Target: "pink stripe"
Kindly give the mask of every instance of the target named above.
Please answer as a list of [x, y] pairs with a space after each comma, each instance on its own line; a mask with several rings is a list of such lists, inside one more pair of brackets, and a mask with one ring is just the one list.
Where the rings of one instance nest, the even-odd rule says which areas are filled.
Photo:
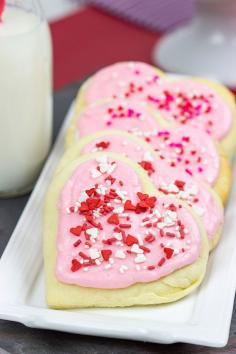
[[144, 0], [119, 0], [121, 1], [113, 0], [87, 0], [87, 2], [94, 5], [102, 8], [113, 14], [156, 31], [163, 30], [163, 31], [172, 28], [181, 22], [185, 21], [191, 18], [193, 11], [194, 0]]

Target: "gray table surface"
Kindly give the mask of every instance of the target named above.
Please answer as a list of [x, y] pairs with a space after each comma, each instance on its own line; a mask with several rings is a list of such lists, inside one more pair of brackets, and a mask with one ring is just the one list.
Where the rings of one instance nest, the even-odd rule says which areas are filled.
[[[64, 333], [46, 330], [31, 329], [17, 323], [0, 320], [0, 354], [8, 352], [14, 354], [42, 354], [51, 353], [66, 354], [70, 353], [97, 354], [120, 354], [133, 353], [142, 354], [147, 353], [184, 354], [199, 353], [203, 354], [218, 353], [236, 353], [236, 308], [234, 308], [229, 341], [227, 347], [218, 349], [179, 343], [171, 345], [163, 345], [140, 342], [95, 337]], [[22, 197], [11, 199], [0, 200], [0, 254], [2, 254], [5, 248], [20, 215], [30, 195], [27, 195]], [[54, 140], [59, 130], [60, 126], [72, 100], [75, 97], [79, 84], [74, 84], [56, 93], [54, 97]]]

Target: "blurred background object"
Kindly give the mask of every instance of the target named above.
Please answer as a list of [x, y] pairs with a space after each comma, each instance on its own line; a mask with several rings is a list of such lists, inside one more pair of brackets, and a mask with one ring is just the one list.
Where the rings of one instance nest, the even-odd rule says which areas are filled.
[[164, 31], [172, 29], [176, 27], [192, 17], [194, 6], [194, 0], [131, 0], [87, 0], [87, 3], [95, 5], [119, 17], [127, 20], [131, 22], [142, 26], [150, 30], [157, 31]]
[[83, 78], [102, 67], [121, 60], [139, 60], [157, 64], [164, 70], [185, 74], [202, 75], [215, 78], [232, 87], [236, 87], [236, 73], [234, 67], [236, 48], [235, 30], [236, 22], [236, 0], [111, 0], [50, 0], [41, 0], [43, 6], [51, 25], [54, 48], [54, 86], [57, 90], [65, 85]]
[[1, 109], [0, 122], [0, 159], [1, 163], [0, 184], [0, 197], [14, 196], [23, 194], [31, 190], [45, 161], [51, 146], [52, 124], [52, 61], [51, 40], [48, 25], [44, 18], [37, 0], [8, 0], [4, 3], [0, 26], [0, 45], [1, 49], [0, 62], [0, 105]]
[[196, 0], [196, 14], [193, 20], [189, 25], [182, 27], [170, 34], [163, 37], [160, 44], [158, 43], [154, 51], [154, 62], [168, 71], [192, 75], [205, 76], [216, 79], [227, 85], [232, 87], [236, 86], [236, 72], [235, 68], [236, 58], [236, 0]]

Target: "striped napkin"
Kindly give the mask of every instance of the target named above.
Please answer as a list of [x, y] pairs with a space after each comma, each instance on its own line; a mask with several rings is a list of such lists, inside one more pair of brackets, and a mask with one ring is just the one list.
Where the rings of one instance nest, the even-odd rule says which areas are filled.
[[166, 31], [178, 26], [181, 23], [191, 18], [194, 10], [194, 0], [87, 0], [86, 2], [101, 8], [106, 11], [117, 16], [154, 31]]

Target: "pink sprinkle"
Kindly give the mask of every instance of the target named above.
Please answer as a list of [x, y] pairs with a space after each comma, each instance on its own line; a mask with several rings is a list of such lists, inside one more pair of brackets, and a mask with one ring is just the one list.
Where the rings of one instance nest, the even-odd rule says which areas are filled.
[[159, 76], [155, 75], [153, 77], [153, 81], [156, 82], [159, 78]]
[[134, 110], [132, 109], [128, 109], [127, 114], [128, 117], [132, 117], [134, 113]]
[[111, 126], [112, 122], [111, 121], [107, 121], [106, 124], [107, 126]]
[[186, 174], [187, 172], [191, 177], [193, 175], [191, 171], [191, 169], [190, 171], [187, 167], [185, 170]]
[[171, 143], [169, 145], [172, 149], [172, 147], [176, 148], [174, 147], [178, 148], [182, 148], [183, 145], [180, 143]]
[[170, 135], [170, 132], [168, 131], [159, 131], [157, 134], [157, 136], [163, 136]]

